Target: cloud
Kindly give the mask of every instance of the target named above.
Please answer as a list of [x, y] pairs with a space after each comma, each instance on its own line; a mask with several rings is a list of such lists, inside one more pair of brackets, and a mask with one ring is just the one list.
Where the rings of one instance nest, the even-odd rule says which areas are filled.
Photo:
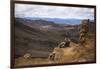
[[94, 9], [92, 8], [87, 8], [73, 7], [65, 7], [61, 6], [63, 7], [58, 6], [60, 7], [56, 6], [52, 6], [40, 5], [36, 5], [22, 4], [15, 4], [15, 17], [40, 17], [55, 18], [64, 18], [65, 19], [69, 18], [84, 19], [88, 19], [86, 18], [90, 19], [94, 19]]

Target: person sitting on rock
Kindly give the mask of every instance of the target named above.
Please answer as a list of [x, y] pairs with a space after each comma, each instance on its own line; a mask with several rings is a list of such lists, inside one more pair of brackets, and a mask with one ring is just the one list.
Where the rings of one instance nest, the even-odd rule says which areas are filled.
[[65, 38], [64, 41], [59, 44], [58, 47], [61, 48], [69, 47], [70, 45], [70, 39], [69, 38]]

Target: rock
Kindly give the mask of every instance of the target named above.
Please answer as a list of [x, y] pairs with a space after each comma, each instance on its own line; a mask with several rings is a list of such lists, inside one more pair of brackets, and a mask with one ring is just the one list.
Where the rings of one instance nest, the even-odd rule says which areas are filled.
[[85, 45], [86, 40], [87, 36], [87, 34], [89, 30], [88, 23], [89, 25], [89, 20], [82, 20], [82, 22], [80, 30], [80, 43], [81, 45]]
[[30, 53], [26, 53], [24, 56], [25, 60], [26, 59], [31, 57], [31, 54]]
[[61, 42], [58, 46], [59, 48], [63, 48], [71, 46], [70, 45], [70, 39], [69, 38], [65, 38], [64, 41]]

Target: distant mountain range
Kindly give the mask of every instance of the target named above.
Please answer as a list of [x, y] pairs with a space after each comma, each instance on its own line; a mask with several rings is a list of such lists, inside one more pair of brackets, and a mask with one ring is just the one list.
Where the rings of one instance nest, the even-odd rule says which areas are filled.
[[72, 19], [74, 18], [70, 19], [66, 19], [56, 18], [46, 18], [34, 17], [27, 17], [24, 19], [37, 20], [41, 20], [39, 19], [43, 20], [53, 22], [57, 24], [64, 24], [73, 25], [77, 25], [81, 23], [81, 19]]
[[76, 25], [66, 24], [62, 24], [56, 23], [52, 21], [49, 21], [41, 19], [35, 20], [37, 19], [34, 20], [26, 18], [16, 18], [16, 22], [17, 21], [31, 27], [34, 28], [41, 30], [48, 31], [53, 30], [57, 30], [55, 31], [60, 30], [65, 30], [74, 29], [78, 28], [79, 25], [75, 24]]

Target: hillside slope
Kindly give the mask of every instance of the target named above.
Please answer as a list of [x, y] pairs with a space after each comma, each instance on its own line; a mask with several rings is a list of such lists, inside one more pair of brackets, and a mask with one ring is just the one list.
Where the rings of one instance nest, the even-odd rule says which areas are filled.
[[[70, 63], [77, 62], [75, 63], [82, 62], [95, 62], [95, 31], [92, 29], [90, 28], [93, 27], [94, 29], [94, 23], [90, 24], [89, 25], [89, 29], [90, 27], [88, 34], [87, 32], [87, 36], [85, 36], [86, 40], [84, 46], [80, 43], [79, 42], [79, 37], [80, 33], [78, 27], [81, 25], [70, 26], [72, 25], [62, 26], [66, 29], [61, 30], [61, 28], [59, 31], [59, 25], [56, 25], [49, 22], [46, 24], [47, 23], [44, 23], [48, 21], [41, 20], [37, 20], [36, 23], [31, 23], [35, 21], [32, 21], [28, 20], [22, 21], [20, 21], [20, 19], [15, 21], [15, 67], [26, 66], [34, 65], [47, 64], [64, 63]], [[70, 46], [67, 47], [67, 46], [63, 48], [59, 48], [58, 46], [62, 41], [65, 38], [69, 38], [70, 40]], [[39, 29], [41, 25], [42, 26], [45, 26], [45, 24], [47, 29], [45, 32], [43, 29]], [[54, 57], [53, 55], [53, 59], [52, 61], [49, 57], [51, 53], [55, 53]], [[54, 26], [56, 28], [55, 30], [51, 30], [52, 27], [50, 26]], [[47, 27], [49, 23], [50, 27]]]
[[95, 62], [95, 49], [94, 51], [95, 47], [93, 40], [89, 40], [85, 46], [80, 46], [82, 45], [71, 42], [70, 47], [62, 48], [57, 48], [59, 47], [54, 48], [54, 50], [50, 53], [48, 54], [55, 53], [54, 60], [52, 60], [48, 58], [30, 58], [32, 57], [25, 59], [27, 58], [21, 57], [17, 59], [16, 60], [15, 67], [31, 66], [44, 64], [48, 65], [46, 64], [55, 64], [60, 63], [58, 64], [67, 63], [74, 63], [89, 62]]
[[[82, 62], [94, 62], [95, 60], [95, 52], [94, 48], [95, 50], [95, 45], [93, 41], [92, 39], [90, 42], [89, 40], [85, 46], [81, 46], [80, 44], [71, 43], [70, 47], [64, 48], [55, 48], [52, 53], [55, 52], [56, 53], [54, 59], [55, 62], [60, 63], [68, 63], [77, 62], [75, 63]], [[92, 43], [91, 44], [91, 42], [92, 42]]]
[[[49, 31], [45, 32], [47, 31], [42, 31], [33, 27], [30, 27], [30, 26], [26, 24], [16, 20], [15, 25], [15, 54], [16, 58], [19, 57], [23, 56], [25, 53], [29, 53], [33, 54], [33, 57], [41, 57], [39, 56], [44, 57], [48, 57], [49, 54], [47, 54], [53, 50], [53, 49], [59, 42], [60, 41], [62, 40], [64, 36], [61, 36], [65, 33], [62, 31]], [[61, 34], [58, 34], [59, 33]], [[35, 54], [37, 55], [34, 55]]]

